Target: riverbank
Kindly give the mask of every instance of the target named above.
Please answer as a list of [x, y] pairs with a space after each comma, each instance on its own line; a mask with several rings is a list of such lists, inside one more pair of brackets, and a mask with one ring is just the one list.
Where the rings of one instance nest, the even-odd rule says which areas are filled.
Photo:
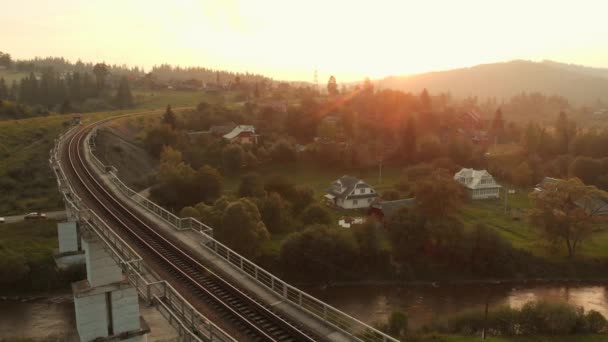
[[393, 285], [341, 286], [306, 288], [307, 292], [318, 298], [364, 322], [386, 322], [392, 312], [399, 311], [407, 314], [410, 328], [415, 330], [434, 322], [446, 320], [465, 311], [483, 309], [487, 300], [490, 310], [505, 306], [518, 308], [530, 301], [544, 300], [554, 302], [564, 302], [582, 307], [586, 310], [596, 310], [608, 319], [608, 282], [603, 283], [571, 284], [517, 284], [469, 284], [426, 286], [397, 286]]
[[[42, 293], [27, 295], [0, 296], [0, 341], [77, 341], [77, 335], [72, 292], [66, 291], [59, 293]], [[140, 312], [151, 329], [147, 340], [161, 342], [178, 341], [178, 337], [175, 331], [155, 308], [140, 303]]]

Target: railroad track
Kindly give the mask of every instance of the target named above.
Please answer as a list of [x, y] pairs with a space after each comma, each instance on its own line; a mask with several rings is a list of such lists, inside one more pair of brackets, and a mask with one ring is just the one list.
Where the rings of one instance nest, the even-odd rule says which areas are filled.
[[79, 189], [82, 199], [112, 226], [121, 230], [129, 236], [130, 240], [150, 254], [153, 257], [145, 262], [154, 262], [161, 266], [192, 293], [215, 311], [223, 319], [253, 341], [315, 341], [323, 339], [274, 311], [268, 306], [227, 281], [207, 268], [153, 228], [153, 224], [143, 217], [136, 215], [102, 185], [90, 168], [82, 153], [84, 139], [95, 123], [77, 131], [70, 139], [63, 157], [72, 185]]

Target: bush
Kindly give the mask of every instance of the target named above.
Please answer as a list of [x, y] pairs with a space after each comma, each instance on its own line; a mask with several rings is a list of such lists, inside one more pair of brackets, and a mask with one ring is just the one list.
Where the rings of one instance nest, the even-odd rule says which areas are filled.
[[[496, 335], [517, 336], [542, 334], [551, 335], [568, 335], [580, 333], [604, 333], [608, 328], [608, 324], [606, 318], [596, 311], [591, 310], [586, 315], [583, 309], [567, 303], [555, 303], [544, 301], [526, 303], [522, 308], [518, 309], [507, 307], [502, 307], [489, 312], [486, 325], [489, 333]], [[484, 313], [481, 309], [462, 313], [449, 320], [448, 324], [439, 325], [437, 329], [442, 332], [464, 334], [468, 335], [480, 333], [484, 326]]]

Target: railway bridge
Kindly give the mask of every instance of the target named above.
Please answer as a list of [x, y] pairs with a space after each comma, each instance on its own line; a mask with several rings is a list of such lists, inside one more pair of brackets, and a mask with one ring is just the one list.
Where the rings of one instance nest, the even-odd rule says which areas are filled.
[[80, 258], [86, 260], [87, 278], [73, 284], [77, 329], [81, 341], [145, 341], [149, 328], [139, 314], [139, 300], [157, 308], [185, 341], [398, 341], [393, 338], [294, 287], [253, 263], [213, 238], [213, 229], [193, 218], [180, 218], [132, 190], [119, 179], [115, 167], [104, 165], [95, 155], [95, 136], [97, 127], [114, 118], [74, 126], [58, 138], [50, 154], [50, 162], [66, 207], [67, 220], [58, 224], [59, 246], [58, 263]]

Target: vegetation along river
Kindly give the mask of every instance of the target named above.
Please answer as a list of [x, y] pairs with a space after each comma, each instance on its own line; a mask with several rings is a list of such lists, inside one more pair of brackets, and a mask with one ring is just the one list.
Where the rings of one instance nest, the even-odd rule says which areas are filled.
[[472, 309], [483, 309], [487, 298], [490, 308], [506, 305], [514, 307], [519, 307], [532, 300], [562, 301], [583, 307], [585, 311], [596, 310], [608, 318], [608, 283], [600, 284], [581, 284], [571, 285], [555, 284], [533, 285], [484, 285], [480, 284], [423, 286], [372, 285], [368, 286], [334, 286], [323, 289], [319, 288], [308, 288], [308, 292], [361, 320], [369, 323], [386, 320], [390, 313], [397, 310], [408, 314], [410, 328], [417, 328], [433, 321], [444, 320], [455, 314]]

